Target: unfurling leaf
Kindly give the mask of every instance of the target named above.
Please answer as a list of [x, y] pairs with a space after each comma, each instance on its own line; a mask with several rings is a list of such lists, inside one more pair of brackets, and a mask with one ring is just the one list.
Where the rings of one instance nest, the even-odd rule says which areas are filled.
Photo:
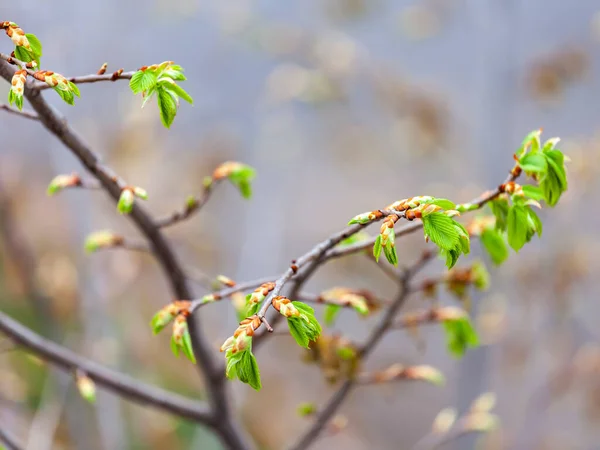
[[456, 263], [461, 254], [468, 254], [470, 251], [470, 244], [468, 232], [463, 226], [445, 213], [439, 212], [433, 212], [422, 217], [425, 237], [435, 243], [440, 249], [442, 254], [446, 259], [446, 264], [448, 268], [452, 268]]
[[338, 305], [332, 304], [328, 304], [324, 309], [324, 315], [323, 319], [325, 323], [327, 326], [331, 326], [334, 322], [336, 318], [339, 314], [342, 309], [342, 307]]
[[311, 342], [316, 341], [321, 333], [321, 327], [314, 314], [314, 309], [301, 302], [295, 301], [290, 303], [292, 304], [295, 310], [299, 312], [299, 316], [286, 316], [290, 333], [301, 347], [309, 348]]
[[121, 245], [123, 241], [122, 237], [113, 233], [109, 231], [99, 231], [91, 234], [87, 237], [84, 246], [86, 252], [91, 253], [99, 250], [104, 248], [108, 248], [116, 246]]
[[231, 183], [238, 188], [243, 198], [248, 199], [250, 198], [252, 193], [251, 188], [251, 183], [255, 177], [256, 174], [255, 169], [245, 164], [234, 161], [227, 161], [216, 168], [213, 173], [212, 179], [217, 180], [228, 178]]
[[79, 392], [82, 398], [89, 402], [93, 404], [96, 400], [96, 392], [95, 385], [94, 381], [90, 378], [84, 373], [78, 370], [75, 375], [76, 379], [76, 385]]
[[227, 339], [221, 347], [221, 351], [225, 351], [227, 363], [226, 368], [226, 376], [231, 379], [236, 378], [252, 387], [257, 390], [261, 389], [260, 373], [257, 362], [251, 351], [252, 347], [252, 337], [255, 331], [261, 324], [261, 320], [257, 316], [253, 316], [241, 321], [239, 326], [232, 337]]
[[297, 408], [297, 412], [300, 417], [304, 417], [308, 416], [313, 415], [317, 412], [317, 408], [315, 404], [310, 402], [304, 402], [306, 403], [301, 403]]
[[483, 247], [485, 248], [493, 263], [498, 265], [505, 261], [508, 257], [509, 253], [503, 233], [494, 228], [487, 228], [481, 233], [480, 238]]
[[468, 317], [464, 317], [456, 319], [444, 321], [444, 327], [446, 335], [447, 345], [448, 350], [454, 357], [462, 357], [468, 348], [476, 348], [479, 344], [479, 339]]
[[181, 351], [194, 365], [196, 361], [193, 351], [191, 340], [191, 336], [189, 332], [187, 321], [187, 314], [183, 313], [179, 313], [175, 318], [173, 326], [173, 331], [171, 339], [171, 348], [174, 354], [178, 357]]
[[132, 77], [129, 84], [131, 89], [134, 94], [142, 94], [143, 99], [142, 108], [156, 94], [158, 106], [162, 123], [166, 128], [170, 128], [177, 113], [179, 105], [179, 99], [182, 98], [187, 102], [193, 104], [193, 98], [175, 82], [186, 80], [181, 66], [175, 64], [171, 61], [166, 61], [162, 63], [149, 66], [145, 66], [139, 69]]

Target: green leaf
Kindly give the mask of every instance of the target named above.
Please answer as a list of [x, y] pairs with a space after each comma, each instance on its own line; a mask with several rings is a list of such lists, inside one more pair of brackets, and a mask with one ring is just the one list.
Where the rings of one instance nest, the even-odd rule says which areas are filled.
[[133, 93], [136, 94], [146, 91], [154, 87], [157, 82], [157, 77], [156, 72], [147, 69], [135, 72], [130, 81], [129, 85]]
[[36, 62], [38, 69], [40, 64], [39, 58], [36, 58], [34, 54], [28, 50], [23, 47], [19, 46], [16, 46], [14, 51], [15, 55], [16, 58], [22, 61], [27, 63], [32, 61]]
[[459, 358], [464, 355], [464, 354], [468, 348], [476, 348], [479, 344], [479, 340], [477, 334], [472, 325], [468, 317], [464, 317], [453, 320], [446, 320], [443, 324], [445, 331], [447, 343], [447, 348], [452, 355]]
[[177, 96], [183, 99], [188, 103], [193, 104], [193, 100], [191, 96], [182, 88], [178, 85], [173, 82], [171, 82], [164, 80], [159, 81], [160, 86], [170, 91]]
[[53, 87], [53, 88], [66, 103], [70, 105], [74, 105], [74, 95], [72, 91], [70, 90], [63, 90], [61, 89], [57, 86]]
[[480, 239], [483, 246], [486, 250], [494, 264], [498, 265], [504, 262], [508, 258], [509, 252], [504, 237], [500, 231], [494, 228], [486, 228], [481, 234]]
[[305, 333], [303, 324], [301, 319], [293, 318], [289, 318], [287, 319], [289, 330], [291, 335], [295, 340], [300, 347], [309, 348], [310, 341]]
[[456, 247], [459, 242], [459, 232], [455, 226], [455, 221], [451, 218], [440, 212], [435, 212], [428, 215], [422, 219], [424, 227], [424, 232], [426, 236], [439, 247], [444, 250], [450, 250]]
[[544, 200], [545, 198], [544, 194], [541, 189], [540, 187], [531, 185], [526, 185], [522, 186], [522, 187], [524, 195], [529, 198], [537, 201]]
[[509, 210], [507, 220], [507, 229], [508, 243], [515, 251], [519, 251], [528, 240], [528, 233], [530, 228], [528, 222], [528, 212], [524, 206], [514, 205]]
[[177, 357], [179, 357], [180, 352], [180, 348], [175, 340], [174, 336], [171, 336], [171, 339], [170, 344], [172, 353]]
[[375, 241], [373, 249], [373, 256], [378, 263], [382, 249], [381, 239], [381, 235], [378, 235]]
[[69, 87], [73, 94], [79, 98], [81, 97], [80, 91], [77, 85], [74, 83], [70, 81], [69, 82]]
[[390, 244], [383, 247], [384, 254], [389, 263], [395, 266], [399, 265], [398, 264], [398, 259], [396, 250], [394, 246]]
[[42, 45], [36, 35], [30, 33], [26, 33], [25, 36], [28, 40], [31, 48], [31, 51], [35, 59], [39, 66], [39, 60], [42, 55]]
[[314, 314], [314, 309], [302, 302], [294, 301], [292, 303], [301, 313], [300, 317], [292, 317], [287, 319], [290, 332], [298, 344], [303, 347], [308, 348], [310, 343], [318, 338], [321, 333], [321, 327]]
[[453, 202], [447, 199], [439, 198], [435, 198], [432, 200], [425, 203], [430, 204], [438, 206], [444, 209], [445, 210], [453, 210], [456, 208], [456, 204]]
[[525, 137], [516, 153], [517, 157], [521, 157], [529, 148], [532, 153], [539, 151], [540, 147], [540, 140], [541, 130], [537, 129], [532, 131]]
[[255, 169], [249, 166], [244, 164], [240, 164], [239, 168], [231, 173], [228, 177], [230, 181], [233, 185], [237, 186], [243, 198], [247, 199], [251, 198], [252, 193], [251, 188], [251, 181], [255, 178], [256, 174]]
[[503, 198], [498, 198], [488, 203], [490, 208], [492, 212], [496, 218], [496, 228], [502, 231], [506, 231], [507, 223], [507, 219], [509, 208], [509, 204], [507, 199]]
[[541, 190], [544, 194], [545, 200], [548, 205], [552, 207], [557, 204], [563, 192], [567, 190], [568, 186], [565, 167], [564, 166], [564, 155], [558, 150], [555, 149], [544, 152], [548, 165], [548, 170], [546, 174], [539, 183]]
[[183, 335], [183, 351], [186, 357], [194, 364], [196, 363], [195, 355], [194, 355], [191, 341], [191, 337], [189, 331], [186, 330], [184, 334]]
[[542, 237], [543, 225], [541, 220], [534, 210], [530, 207], [529, 207], [525, 210], [527, 210], [530, 227], [537, 233], [539, 237]]
[[157, 101], [159, 109], [161, 120], [163, 124], [166, 128], [170, 128], [177, 113], [177, 102], [175, 97], [168, 91], [160, 87], [156, 87], [157, 97]]
[[547, 171], [547, 166], [546, 157], [540, 153], [526, 153], [519, 161], [519, 166], [526, 172], [538, 173], [542, 174]]
[[144, 93], [144, 95], [142, 103], [141, 108], [144, 108], [151, 98], [153, 98], [156, 93], [156, 89], [153, 87]]
[[236, 366], [236, 374], [240, 381], [250, 385], [254, 389], [258, 391], [261, 389], [260, 371], [256, 359], [250, 349], [245, 351], [241, 352], [241, 356]]
[[324, 308], [324, 316], [323, 320], [327, 326], [331, 326], [334, 322], [339, 313], [340, 313], [342, 309], [341, 305], [329, 304]]

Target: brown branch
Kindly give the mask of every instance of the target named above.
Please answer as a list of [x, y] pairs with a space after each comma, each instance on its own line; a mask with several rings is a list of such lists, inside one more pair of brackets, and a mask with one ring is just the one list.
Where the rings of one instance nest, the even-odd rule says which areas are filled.
[[9, 431], [0, 426], [0, 444], [3, 444], [6, 450], [23, 450], [25, 447], [19, 443], [16, 437], [12, 435]]
[[[358, 357], [362, 359], [366, 358], [375, 348], [385, 333], [392, 325], [395, 317], [397, 313], [406, 301], [410, 293], [409, 288], [409, 283], [412, 278], [436, 253], [430, 252], [425, 252], [420, 260], [416, 262], [413, 266], [405, 271], [401, 279], [402, 283], [397, 297], [384, 313], [376, 327], [373, 329], [365, 342], [358, 352]], [[357, 383], [356, 379], [347, 379], [320, 412], [312, 425], [289, 450], [303, 450], [307, 448], [314, 442]]]
[[[219, 301], [227, 298], [231, 296], [236, 293], [250, 289], [255, 288], [265, 283], [272, 281], [276, 277], [265, 277], [245, 282], [239, 283], [232, 287], [225, 288], [221, 290], [213, 292], [207, 295], [211, 295], [214, 297], [214, 301]], [[202, 298], [192, 300], [190, 307], [190, 311], [193, 312], [198, 308], [209, 303], [205, 302]]]
[[[234, 424], [226, 392], [223, 362], [217, 360], [209, 341], [195, 321], [190, 319], [188, 325], [194, 353], [199, 363], [199, 368], [206, 380], [207, 392], [212, 408], [214, 419], [213, 426], [228, 449], [244, 449], [248, 447], [241, 433]], [[80, 161], [85, 167], [101, 184], [106, 192], [117, 202], [126, 183], [101, 162], [99, 158], [80, 137], [69, 126], [66, 120], [60, 116], [43, 98], [40, 90], [32, 90], [29, 83], [26, 87], [25, 96], [39, 116], [41, 123], [65, 145]], [[191, 292], [187, 284], [184, 271], [172, 248], [148, 213], [136, 202], [129, 217], [148, 241], [170, 284], [175, 297], [182, 299], [191, 298]], [[5, 62], [0, 60], [0, 75], [10, 82], [15, 71], [14, 67]]]
[[[131, 79], [135, 71], [123, 72], [119, 73], [119, 71], [113, 73], [100, 75], [94, 74], [68, 78], [70, 77], [64, 77], [71, 82], [75, 84], [80, 84], [93, 83], [105, 81], [115, 81], [125, 79]], [[39, 90], [43, 90], [51, 88], [48, 84], [40, 82], [41, 83], [35, 83], [32, 89]]]
[[12, 341], [28, 349], [53, 364], [70, 372], [81, 369], [98, 384], [135, 402], [164, 410], [209, 426], [214, 426], [214, 419], [209, 410], [204, 404], [146, 384], [138, 380], [112, 370], [80, 356], [61, 346], [38, 335], [0, 311], [0, 331], [7, 335]]
[[216, 184], [220, 182], [220, 180], [214, 180], [209, 184], [205, 184], [204, 189], [199, 199], [194, 198], [189, 200], [182, 209], [175, 211], [169, 215], [156, 220], [156, 225], [160, 228], [164, 228], [178, 223], [187, 219], [196, 213], [207, 203]]
[[25, 110], [20, 110], [17, 108], [12, 107], [6, 104], [0, 104], [0, 110], [4, 110], [12, 114], [18, 115], [18, 116], [32, 120], [39, 120], [39, 117], [33, 112]]

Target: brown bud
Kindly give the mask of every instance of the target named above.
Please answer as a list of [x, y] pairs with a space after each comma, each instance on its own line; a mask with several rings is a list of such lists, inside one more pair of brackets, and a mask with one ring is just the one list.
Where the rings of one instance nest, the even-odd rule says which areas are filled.
[[107, 68], [108, 64], [106, 63], [104, 63], [100, 68], [97, 73], [97, 75], [102, 75], [106, 73]]

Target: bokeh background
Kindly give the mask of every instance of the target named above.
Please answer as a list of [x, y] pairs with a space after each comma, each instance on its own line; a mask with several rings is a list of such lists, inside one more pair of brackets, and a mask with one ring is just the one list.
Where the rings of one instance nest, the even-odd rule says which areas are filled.
[[[404, 382], [358, 389], [340, 411], [349, 421], [348, 429], [318, 441], [315, 449], [406, 449], [429, 431], [435, 415], [445, 406], [464, 411], [482, 392], [495, 391], [501, 428], [483, 438], [467, 437], [446, 446], [455, 449], [600, 449], [600, 351], [598, 331], [599, 217], [596, 210], [600, 167], [600, 5], [595, 0], [300, 0], [108, 0], [93, 2], [27, 0], [0, 4], [0, 20], [13, 20], [43, 41], [45, 66], [69, 76], [94, 73], [105, 60], [112, 71], [172, 60], [184, 66], [195, 107], [183, 103], [171, 131], [162, 128], [155, 105], [142, 109], [124, 81], [82, 86], [82, 97], [73, 108], [46, 94], [105, 161], [129, 182], [149, 190], [148, 209], [162, 216], [202, 189], [202, 179], [223, 161], [237, 159], [257, 168], [253, 199], [244, 202], [230, 185], [221, 186], [199, 216], [166, 231], [185, 264], [212, 276], [223, 273], [239, 281], [282, 272], [292, 260], [341, 227], [355, 214], [413, 195], [428, 194], [464, 201], [501, 182], [512, 165], [512, 155], [525, 133], [542, 126], [545, 137], [562, 136], [562, 149], [571, 157], [569, 190], [555, 209], [543, 211], [544, 234], [498, 269], [494, 267], [491, 291], [471, 297], [484, 345], [457, 361], [447, 355], [439, 327], [422, 328], [418, 342], [404, 332], [391, 332], [367, 366], [378, 370], [394, 362], [432, 364], [446, 373], [446, 387]], [[150, 256], [118, 250], [85, 256], [82, 243], [92, 230], [111, 229], [136, 238], [136, 231], [101, 191], [71, 191], [48, 199], [45, 186], [57, 174], [80, 170], [78, 162], [38, 124], [4, 113], [0, 117], [1, 255], [0, 308], [37, 331], [95, 360], [158, 385], [201, 399], [203, 387], [191, 364], [170, 355], [167, 335], [152, 336], [147, 323], [154, 312], [171, 299], [166, 281]], [[159, 412], [131, 404], [100, 390], [96, 406], [82, 401], [69, 378], [0, 340], [0, 423], [22, 438], [28, 449], [219, 449], [219, 444], [208, 432]], [[264, 449], [282, 449], [310, 423], [294, 412], [301, 401], [323, 402], [334, 390], [317, 366], [302, 362], [302, 350], [286, 337], [272, 337], [258, 353], [264, 388], [259, 394], [238, 383], [231, 385], [240, 420]], [[394, 295], [394, 284], [363, 256], [358, 255], [326, 265], [306, 287], [312, 292], [339, 285], [373, 290], [383, 297]], [[217, 348], [235, 327], [236, 317], [230, 304], [205, 307], [200, 316]], [[375, 322], [345, 312], [335, 328], [360, 340]], [[401, 262], [412, 262], [426, 245], [418, 234], [398, 242]], [[27, 247], [14, 249], [7, 243], [7, 233], [20, 236]], [[440, 262], [427, 268], [432, 275], [444, 270]], [[424, 305], [417, 295], [404, 310]], [[0, 45], [6, 54], [12, 46], [6, 37]], [[482, 255], [476, 243], [471, 259]]]

